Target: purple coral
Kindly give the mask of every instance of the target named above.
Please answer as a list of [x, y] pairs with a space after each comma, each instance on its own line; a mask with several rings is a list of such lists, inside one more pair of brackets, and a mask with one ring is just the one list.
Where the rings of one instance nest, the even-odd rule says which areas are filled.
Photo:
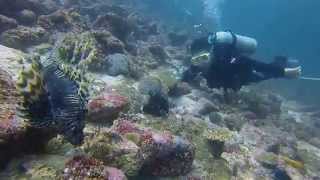
[[99, 160], [90, 157], [82, 156], [76, 156], [67, 162], [64, 170], [64, 174], [63, 175], [64, 179], [84, 179], [91, 178], [104, 180], [125, 180], [126, 178], [124, 174], [121, 170], [115, 168], [104, 166], [103, 162]]

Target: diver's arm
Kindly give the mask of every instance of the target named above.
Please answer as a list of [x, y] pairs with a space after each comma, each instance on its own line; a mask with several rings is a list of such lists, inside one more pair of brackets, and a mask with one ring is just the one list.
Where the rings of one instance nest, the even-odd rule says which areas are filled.
[[253, 70], [254, 70], [265, 75], [270, 78], [280, 78], [285, 77], [286, 74], [285, 71], [286, 68], [279, 66], [278, 66], [274, 64], [266, 63], [259, 61], [253, 59], [248, 57], [241, 57], [240, 60], [251, 66]]

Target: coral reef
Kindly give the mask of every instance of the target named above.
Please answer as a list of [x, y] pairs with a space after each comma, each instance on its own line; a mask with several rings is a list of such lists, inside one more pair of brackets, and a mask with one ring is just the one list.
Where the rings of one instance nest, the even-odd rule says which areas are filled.
[[211, 154], [216, 158], [222, 157], [221, 156], [224, 151], [225, 147], [225, 142], [231, 139], [232, 138], [232, 134], [229, 130], [225, 129], [217, 129], [213, 130], [208, 130], [204, 135], [207, 140], [210, 150]]
[[68, 32], [70, 31], [75, 32], [82, 32], [87, 29], [86, 24], [81, 20], [80, 15], [76, 11], [70, 10], [59, 10], [51, 14], [39, 16], [37, 23], [40, 26], [48, 31]]
[[139, 88], [140, 92], [148, 96], [148, 100], [145, 104], [143, 108], [143, 111], [150, 114], [157, 116], [162, 116], [166, 115], [169, 111], [169, 105], [168, 96], [166, 91], [162, 84], [160, 79], [153, 77], [147, 77], [149, 78], [142, 79], [140, 83], [139, 84]]
[[24, 50], [31, 45], [37, 45], [44, 42], [49, 41], [47, 32], [42, 28], [41, 27], [33, 28], [21, 26], [18, 26], [17, 28], [6, 31], [1, 34], [0, 38], [0, 42], [9, 47], [15, 48], [19, 49]]
[[63, 175], [64, 179], [102, 179], [100, 180], [107, 179], [122, 180], [126, 180], [126, 178], [124, 174], [119, 170], [114, 168], [104, 166], [102, 161], [93, 158], [82, 156], [76, 156], [67, 162], [64, 170], [64, 174]]
[[109, 75], [116, 76], [121, 74], [124, 75], [128, 75], [129, 73], [129, 64], [130, 60], [129, 60], [128, 56], [127, 56], [123, 54], [120, 54], [116, 53], [118, 54], [113, 54], [106, 57], [107, 64], [108, 68], [107, 67], [107, 72]]
[[[62, 61], [70, 64], [77, 65], [82, 68], [87, 69], [93, 71], [101, 71], [105, 70], [109, 73], [113, 75], [124, 74], [128, 74], [129, 68], [129, 61], [125, 55], [112, 53], [120, 53], [124, 52], [124, 46], [122, 42], [118, 39], [113, 36], [110, 32], [106, 31], [102, 31], [100, 32], [85, 32], [81, 34], [70, 33], [63, 39], [61, 44], [58, 49], [58, 56]], [[113, 55], [105, 56], [108, 54], [112, 54]]]
[[[3, 65], [0, 69], [0, 142], [1, 149], [0, 164], [2, 166], [13, 156], [15, 156], [22, 152], [26, 152], [34, 150], [38, 150], [42, 148], [47, 139], [50, 137], [50, 133], [40, 130], [32, 128], [25, 117], [21, 115], [20, 109], [23, 109], [22, 105], [24, 102], [24, 100], [16, 86], [17, 85], [18, 77], [16, 71], [23, 66], [20, 63], [24, 57], [23, 53], [0, 45], [0, 60]], [[36, 137], [38, 139], [36, 144], [32, 139]], [[38, 138], [39, 135], [42, 138]]]
[[129, 103], [127, 98], [118, 94], [119, 93], [110, 91], [112, 92], [105, 91], [95, 97], [91, 98], [88, 103], [88, 113], [87, 117], [88, 121], [106, 123], [111, 122], [117, 118], [120, 112], [122, 112], [128, 107]]
[[[112, 179], [116, 180], [131, 179], [241, 179], [316, 179], [320, 176], [319, 161], [319, 113], [317, 107], [307, 107], [301, 103], [286, 99], [269, 90], [250, 87], [241, 89], [240, 93], [230, 92], [226, 94], [221, 90], [208, 88], [206, 83], [200, 76], [196, 76], [187, 83], [179, 81], [183, 72], [188, 65], [207, 68], [210, 62], [208, 58], [193, 61], [187, 47], [195, 31], [200, 32], [212, 23], [203, 17], [203, 2], [193, 0], [177, 1], [162, 0], [157, 2], [149, 0], [137, 1], [109, 0], [25, 0], [0, 1], [0, 43], [28, 52], [32, 58], [27, 57], [23, 52], [0, 45], [0, 168], [7, 166], [4, 171], [0, 170], [0, 179]], [[50, 100], [52, 108], [46, 105]]]
[[129, 35], [134, 29], [135, 28], [133, 24], [132, 24], [124, 17], [118, 15], [114, 13], [107, 13], [107, 14], [97, 17], [96, 21], [94, 23], [94, 27], [97, 29], [102, 29], [110, 31], [113, 34], [118, 38], [123, 41], [126, 42], [127, 39]]
[[12, 18], [7, 17], [3, 15], [0, 15], [0, 33], [1, 33], [7, 30], [15, 28], [19, 25], [18, 24], [16, 20]]
[[26, 9], [22, 10], [21, 13], [20, 11], [18, 16], [17, 18], [21, 24], [27, 25], [31, 25], [35, 23], [37, 18], [35, 13], [33, 11]]
[[133, 176], [137, 175], [143, 163], [143, 157], [141, 153], [140, 149], [137, 145], [132, 142], [127, 140], [115, 133], [111, 132], [98, 132], [98, 134], [94, 134], [86, 140], [83, 146], [84, 151], [90, 155], [102, 161], [106, 164], [112, 166], [122, 169], [125, 173], [125, 174], [129, 176]]
[[140, 136], [140, 138], [134, 137], [135, 140], [140, 139], [140, 145], [141, 149], [144, 159], [142, 170], [143, 173], [156, 176], [174, 176], [183, 175], [189, 172], [191, 169], [195, 153], [195, 150], [193, 145], [180, 137], [174, 136], [170, 132], [160, 133], [156, 132], [145, 129], [131, 123], [131, 122], [123, 120], [119, 120], [114, 124], [113, 129], [117, 132], [128, 137], [136, 136]]

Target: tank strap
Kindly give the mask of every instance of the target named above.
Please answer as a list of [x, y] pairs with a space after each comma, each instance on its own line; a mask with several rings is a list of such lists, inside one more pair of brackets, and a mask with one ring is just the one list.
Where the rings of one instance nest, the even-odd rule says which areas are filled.
[[231, 34], [232, 38], [232, 43], [230, 47], [231, 48], [231, 52], [233, 56], [236, 56], [237, 52], [236, 45], [238, 40], [236, 35], [230, 30], [225, 31], [228, 32]]

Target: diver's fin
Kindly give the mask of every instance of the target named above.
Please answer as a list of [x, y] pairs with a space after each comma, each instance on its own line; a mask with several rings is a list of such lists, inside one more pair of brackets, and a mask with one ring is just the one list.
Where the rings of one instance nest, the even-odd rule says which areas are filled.
[[320, 77], [308, 77], [302, 76], [298, 79], [305, 80], [309, 80], [316, 81], [320, 81]]

